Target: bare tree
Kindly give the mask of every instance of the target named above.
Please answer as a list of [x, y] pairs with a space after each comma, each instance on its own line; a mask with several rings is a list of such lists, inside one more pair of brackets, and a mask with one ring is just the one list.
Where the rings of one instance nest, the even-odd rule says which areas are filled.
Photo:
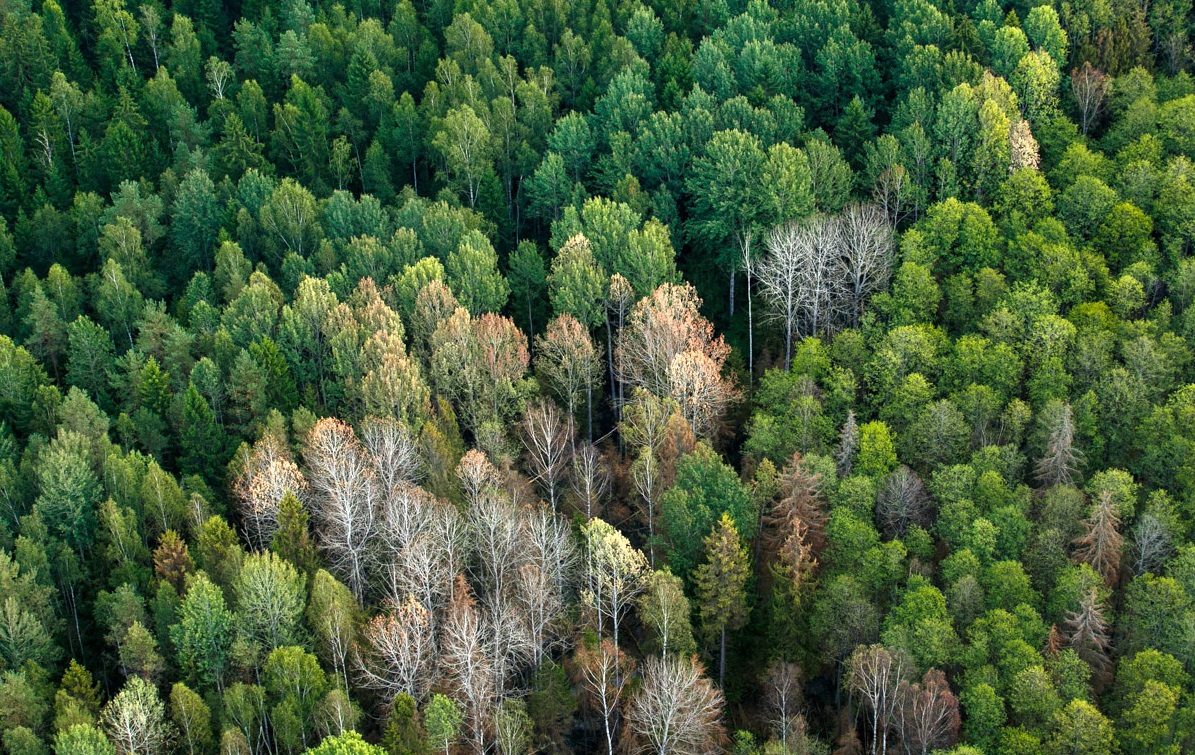
[[468, 511], [466, 521], [475, 555], [471, 569], [476, 585], [485, 592], [503, 596], [508, 594], [517, 568], [523, 561], [523, 543], [520, 530], [521, 526], [519, 512], [503, 492], [493, 490], [482, 494]]
[[581, 444], [572, 458], [571, 486], [578, 510], [588, 519], [592, 518], [601, 511], [604, 498], [609, 489], [610, 479], [609, 471], [596, 446], [587, 442]]
[[308, 436], [305, 458], [310, 474], [314, 500], [314, 512], [323, 548], [333, 569], [340, 574], [359, 602], [363, 604], [367, 588], [367, 576], [373, 556], [378, 523], [376, 514], [377, 484], [369, 461], [351, 427], [336, 419], [326, 418], [319, 421]]
[[601, 718], [607, 746], [607, 755], [613, 755], [615, 748], [615, 734], [624, 691], [634, 667], [633, 661], [620, 651], [610, 639], [600, 637], [593, 647], [583, 643], [577, 647], [574, 657], [578, 680], [586, 706], [594, 711]]
[[[620, 342], [623, 329], [626, 323], [627, 316], [635, 300], [634, 290], [629, 281], [619, 273], [614, 273], [611, 277], [606, 302], [607, 326], [607, 352], [612, 394], [616, 420], [621, 423], [622, 416], [621, 411], [625, 401], [625, 382], [617, 377], [623, 374], [623, 367], [620, 356], [615, 346], [615, 342]], [[612, 325], [618, 334], [615, 338], [611, 336]]]
[[[720, 399], [734, 395], [730, 385], [716, 386], [707, 384], [713, 376], [719, 375], [729, 353], [729, 348], [721, 336], [716, 336], [712, 324], [698, 312], [701, 302], [691, 285], [664, 284], [634, 306], [620, 338], [618, 359], [623, 371], [619, 378], [634, 386], [644, 388], [657, 396], [678, 399], [673, 390], [683, 389], [689, 397], [697, 394], [693, 382], [695, 373], [703, 376], [700, 394]], [[695, 355], [684, 359], [676, 359], [687, 352]], [[678, 368], [688, 374], [673, 376]]]
[[377, 568], [381, 582], [385, 585], [385, 593], [394, 604], [401, 604], [411, 592], [431, 611], [433, 604], [427, 602], [430, 588], [426, 581], [432, 577], [419, 560], [440, 555], [434, 551], [428, 555], [423, 552], [431, 549], [433, 541], [429, 534], [436, 505], [433, 496], [420, 488], [402, 483], [380, 501], [380, 522], [378, 540], [381, 545]]
[[871, 715], [872, 745], [871, 754], [886, 753], [889, 730], [894, 723], [900, 699], [897, 693], [905, 672], [903, 655], [898, 652], [895, 656], [881, 645], [860, 646], [855, 649], [848, 662], [851, 691], [859, 696]]
[[793, 739], [800, 720], [801, 687], [800, 668], [794, 663], [778, 659], [770, 663], [766, 671], [765, 684], [770, 726], [781, 743], [781, 752], [789, 753], [789, 741]]
[[1071, 89], [1080, 113], [1080, 129], [1083, 135], [1087, 135], [1092, 125], [1097, 122], [1102, 112], [1112, 80], [1104, 73], [1093, 67], [1089, 61], [1084, 61], [1084, 65], [1073, 70], [1071, 76]]
[[670, 367], [670, 395], [678, 404], [683, 415], [696, 436], [708, 436], [712, 434], [718, 420], [737, 393], [721, 375], [721, 365], [701, 351], [686, 351], [675, 356]]
[[892, 230], [882, 209], [876, 205], [853, 204], [846, 208], [836, 222], [840, 273], [844, 278], [852, 327], [857, 327], [865, 299], [886, 288], [891, 277], [894, 249]]
[[497, 697], [497, 688], [492, 660], [486, 642], [487, 626], [462, 575], [458, 577], [455, 598], [447, 610], [442, 629], [440, 664], [445, 680], [456, 699], [462, 703], [468, 727], [469, 738], [476, 753], [485, 752], [486, 738], [490, 720]]
[[632, 462], [631, 471], [632, 481], [640, 503], [640, 515], [648, 527], [647, 547], [650, 567], [655, 569], [655, 557], [654, 550], [657, 543], [656, 532], [656, 519], [659, 502], [665, 487], [662, 478], [659, 460], [649, 447], [644, 446], [640, 451], [639, 456]]
[[795, 238], [796, 226], [786, 225], [773, 230], [767, 240], [768, 254], [758, 268], [759, 280], [765, 297], [770, 305], [769, 317], [782, 323], [785, 334], [785, 370], [789, 369], [791, 362], [792, 346], [802, 312], [801, 289], [803, 258], [798, 254]]
[[362, 685], [378, 691], [387, 710], [398, 694], [407, 694], [418, 700], [423, 700], [433, 682], [436, 647], [433, 620], [430, 612], [411, 594], [402, 605], [395, 605], [386, 613], [378, 616], [366, 624], [362, 632], [362, 641], [354, 656], [358, 677]]
[[1161, 517], [1151, 511], [1147, 511], [1138, 518], [1133, 530], [1132, 548], [1134, 574], [1140, 574], [1155, 570], [1171, 556], [1174, 550], [1173, 534]]
[[242, 459], [242, 469], [233, 486], [234, 493], [239, 501], [246, 538], [253, 548], [259, 550], [268, 547], [278, 526], [277, 516], [280, 503], [287, 492], [292, 492], [303, 501], [307, 488], [307, 483], [292, 458], [284, 442], [272, 435], [264, 435]]
[[906, 465], [902, 465], [884, 478], [876, 503], [876, 514], [882, 529], [887, 537], [893, 538], [902, 537], [911, 526], [924, 526], [929, 523], [931, 511], [931, 500], [920, 477]]
[[471, 506], [476, 505], [483, 493], [489, 493], [499, 490], [501, 483], [501, 476], [484, 452], [477, 449], [472, 449], [465, 453], [458, 464], [456, 472], [463, 489], [466, 505]]
[[926, 755], [932, 750], [944, 750], [952, 747], [957, 740], [960, 726], [959, 701], [951, 690], [945, 674], [938, 669], [929, 669], [919, 684], [902, 681], [898, 692], [900, 703], [898, 718], [899, 732], [907, 752]]
[[418, 484], [422, 470], [418, 442], [401, 422], [392, 418], [369, 418], [362, 424], [363, 445], [369, 454], [371, 465], [383, 495], [391, 496], [399, 487]]
[[562, 418], [555, 404], [550, 401], [540, 401], [528, 407], [521, 425], [521, 434], [527, 453], [528, 467], [532, 474], [532, 480], [540, 485], [553, 511], [557, 511], [564, 480], [568, 471], [571, 449], [574, 444], [571, 415]]
[[1084, 535], [1074, 541], [1076, 558], [1088, 564], [1102, 577], [1109, 587], [1115, 583], [1119, 571], [1123, 539], [1119, 531], [1120, 520], [1110, 491], [1103, 491], [1098, 498], [1091, 517], [1083, 521]]
[[703, 674], [697, 658], [651, 657], [644, 661], [641, 686], [630, 702], [627, 713], [628, 725], [638, 744], [634, 751], [659, 755], [703, 755], [718, 751], [726, 737], [721, 721], [724, 703], [721, 693]]
[[1072, 484], [1075, 480], [1084, 462], [1084, 454], [1075, 447], [1075, 428], [1072, 408], [1069, 404], [1055, 401], [1047, 404], [1039, 421], [1045, 431], [1046, 439], [1043, 456], [1036, 461], [1035, 470], [1037, 479], [1043, 487]]

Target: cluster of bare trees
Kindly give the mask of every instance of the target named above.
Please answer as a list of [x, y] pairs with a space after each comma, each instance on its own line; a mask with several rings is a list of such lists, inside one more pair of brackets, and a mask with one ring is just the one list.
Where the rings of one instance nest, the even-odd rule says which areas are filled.
[[869, 296], [887, 287], [891, 275], [894, 248], [892, 230], [882, 209], [874, 205], [851, 205], [836, 217], [816, 216], [806, 221], [788, 223], [773, 230], [767, 240], [767, 254], [756, 270], [764, 294], [771, 306], [771, 317], [782, 324], [785, 332], [786, 351], [785, 368], [789, 366], [793, 341], [796, 337], [832, 331], [840, 327], [857, 325], [864, 303]]
[[905, 752], [925, 754], [932, 751], [951, 747], [958, 739], [960, 724], [959, 701], [951, 690], [945, 674], [937, 669], [929, 669], [920, 681], [911, 680], [911, 664], [901, 652], [893, 652], [880, 645], [860, 645], [852, 654], [848, 662], [849, 685], [851, 692], [859, 698], [868, 715], [868, 726], [871, 736], [870, 753], [886, 753], [890, 737], [894, 736], [903, 743]]

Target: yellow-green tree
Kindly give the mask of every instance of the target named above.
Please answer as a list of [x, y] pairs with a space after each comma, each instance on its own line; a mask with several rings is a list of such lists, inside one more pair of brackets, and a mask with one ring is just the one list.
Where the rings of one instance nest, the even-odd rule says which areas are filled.
[[750, 573], [748, 554], [733, 519], [724, 512], [705, 542], [706, 562], [696, 569], [695, 580], [701, 628], [707, 642], [717, 639], [719, 662], [719, 684], [723, 683], [726, 666], [727, 634], [745, 625], [748, 614], [746, 586]]

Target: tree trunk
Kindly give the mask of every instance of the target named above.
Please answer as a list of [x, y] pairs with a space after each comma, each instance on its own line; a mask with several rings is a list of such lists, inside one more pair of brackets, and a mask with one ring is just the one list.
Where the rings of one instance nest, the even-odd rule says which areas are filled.
[[735, 291], [736, 273], [734, 269], [732, 268], [729, 275], [729, 316], [733, 318], [735, 307]]
[[750, 265], [747, 270], [747, 293], [748, 315], [748, 374], [749, 384], [753, 384], [753, 357], [754, 353], [753, 344], [753, 319], [752, 292], [751, 288], [752, 278]]
[[726, 627], [723, 626], [720, 637], [719, 681], [719, 686], [724, 688], [724, 681], [726, 665]]

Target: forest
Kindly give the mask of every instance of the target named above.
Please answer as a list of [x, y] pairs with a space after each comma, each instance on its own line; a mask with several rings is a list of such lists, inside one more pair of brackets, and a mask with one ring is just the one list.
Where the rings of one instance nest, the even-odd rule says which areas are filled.
[[287, 0], [0, 0], [0, 751], [6, 755], [1039, 755], [1177, 755], [1195, 751], [1195, 16], [1188, 0]]

